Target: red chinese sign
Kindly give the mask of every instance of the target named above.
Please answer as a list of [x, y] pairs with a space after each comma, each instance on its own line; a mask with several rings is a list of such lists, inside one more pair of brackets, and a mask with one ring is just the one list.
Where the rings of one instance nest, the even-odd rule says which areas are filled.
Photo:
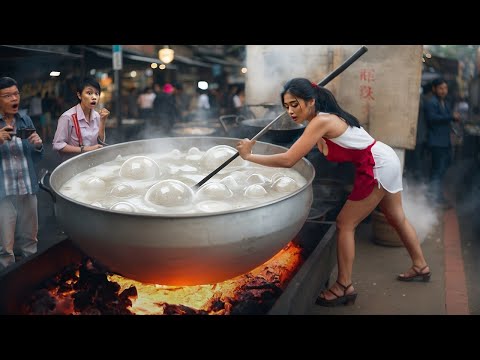
[[375, 74], [375, 70], [370, 68], [365, 68], [360, 70], [360, 84], [359, 91], [360, 97], [363, 103], [362, 112], [367, 116], [370, 110], [370, 102], [375, 100], [374, 92]]

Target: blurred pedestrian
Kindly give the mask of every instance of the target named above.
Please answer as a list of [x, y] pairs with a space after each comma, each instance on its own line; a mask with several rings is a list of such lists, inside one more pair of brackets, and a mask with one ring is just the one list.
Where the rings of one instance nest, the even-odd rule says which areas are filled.
[[43, 126], [41, 116], [43, 115], [42, 102], [41, 92], [37, 92], [30, 100], [28, 114], [32, 121], [35, 127], [38, 131], [43, 137]]
[[425, 118], [428, 126], [427, 139], [431, 154], [432, 163], [430, 176], [431, 196], [433, 201], [442, 206], [448, 207], [449, 205], [443, 195], [442, 188], [445, 174], [452, 161], [452, 147], [450, 134], [452, 130], [451, 123], [460, 121], [460, 114], [457, 112], [453, 112], [451, 107], [446, 99], [448, 92], [448, 86], [446, 81], [442, 78], [432, 80], [432, 89], [433, 95], [425, 104]]
[[51, 97], [48, 91], [47, 91], [42, 99], [42, 106], [44, 122], [42, 124], [42, 139], [48, 142], [52, 140], [53, 131], [52, 130], [51, 120], [54, 115], [55, 107], [55, 98]]
[[166, 83], [160, 91], [156, 96], [153, 103], [154, 111], [155, 116], [152, 122], [158, 129], [162, 129], [165, 134], [170, 134], [173, 127], [179, 116], [174, 95], [174, 87], [170, 83]]
[[139, 107], [139, 114], [141, 119], [150, 120], [154, 117], [154, 110], [153, 106], [155, 98], [156, 98], [156, 94], [151, 87], [146, 87], [143, 92], [138, 96], [137, 103]]
[[95, 109], [100, 99], [101, 89], [99, 84], [94, 77], [86, 77], [80, 83], [76, 92], [79, 103], [63, 113], [59, 118], [53, 142], [53, 148], [60, 154], [62, 161], [82, 153], [102, 148], [106, 138], [105, 131], [105, 126], [106, 120], [110, 112], [103, 107], [98, 113]]
[[[20, 258], [29, 256], [37, 252], [38, 214], [36, 193], [39, 189], [35, 167], [35, 163], [43, 157], [43, 147], [42, 140], [35, 130], [33, 122], [29, 116], [19, 114], [20, 94], [16, 80], [9, 77], [1, 77], [0, 82], [0, 219], [0, 271], [16, 262], [16, 255]], [[34, 129], [28, 132], [24, 129]]]
[[178, 121], [187, 121], [188, 115], [190, 111], [189, 105], [190, 103], [190, 96], [185, 93], [182, 83], [176, 82], [172, 84], [174, 88], [173, 94], [175, 98], [176, 107], [178, 114]]

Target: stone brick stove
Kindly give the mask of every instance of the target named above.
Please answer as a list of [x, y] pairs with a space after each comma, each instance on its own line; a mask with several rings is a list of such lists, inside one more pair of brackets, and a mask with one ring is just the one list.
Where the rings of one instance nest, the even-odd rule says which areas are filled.
[[[273, 286], [269, 296], [268, 302], [260, 307], [250, 306], [243, 306], [242, 301], [232, 302], [238, 306], [225, 313], [236, 314], [305, 314], [313, 304], [318, 293], [327, 283], [336, 261], [336, 247], [335, 240], [336, 228], [333, 220], [335, 215], [331, 206], [324, 206], [322, 215], [317, 206], [317, 211], [313, 219], [307, 221], [297, 236], [291, 241], [301, 248], [303, 258], [299, 266], [295, 270], [283, 289]], [[34, 294], [38, 294], [54, 277], [58, 278], [60, 272], [64, 276], [62, 272], [73, 264], [78, 264], [87, 257], [68, 239], [67, 239], [14, 265], [3, 273], [0, 277], [0, 314], [25, 314], [25, 305], [32, 301]], [[200, 311], [196, 311], [185, 307], [166, 304], [167, 313], [187, 313], [204, 314]], [[127, 297], [136, 295], [134, 290], [129, 289], [121, 297], [128, 301]], [[252, 277], [252, 281], [257, 283], [247, 284], [252, 289], [258, 288], [258, 280]], [[94, 313], [101, 314], [97, 309]]]

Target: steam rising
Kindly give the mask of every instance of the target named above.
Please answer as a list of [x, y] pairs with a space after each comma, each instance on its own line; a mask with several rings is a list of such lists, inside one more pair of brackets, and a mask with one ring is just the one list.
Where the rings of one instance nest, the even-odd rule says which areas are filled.
[[[247, 45], [247, 64], [248, 70], [246, 91], [247, 103], [260, 103], [267, 102], [281, 105], [279, 95], [285, 82], [294, 77], [305, 77], [313, 81], [318, 82], [339, 65], [339, 60], [343, 61], [343, 59], [336, 59], [335, 51], [339, 50], [347, 55], [354, 51], [358, 47], [349, 45], [333, 46], [329, 45]], [[327, 86], [332, 89], [333, 84]]]
[[435, 209], [435, 207], [427, 197], [427, 194], [429, 189], [427, 185], [422, 183], [416, 183], [411, 180], [409, 180], [407, 185], [404, 181], [404, 191], [402, 191], [402, 200], [405, 213], [407, 218], [416, 230], [420, 244], [422, 243], [430, 232], [437, 226], [439, 226], [439, 215]]

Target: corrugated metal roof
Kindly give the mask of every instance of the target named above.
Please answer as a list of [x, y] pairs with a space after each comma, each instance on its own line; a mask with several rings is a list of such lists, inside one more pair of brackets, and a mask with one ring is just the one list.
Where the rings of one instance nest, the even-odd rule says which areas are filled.
[[178, 61], [188, 65], [192, 65], [197, 66], [210, 68], [213, 66], [212, 65], [199, 60], [198, 60], [188, 57], [181, 55], [175, 55], [174, 57], [174, 61]]
[[218, 64], [228, 66], [239, 67], [243, 67], [244, 65], [240, 62], [235, 60], [229, 59], [223, 59], [211, 56], [204, 55], [202, 58], [208, 61]]
[[[126, 53], [128, 52], [123, 51], [122, 54], [124, 58], [136, 61], [148, 63], [162, 63], [159, 59], [151, 57], [137, 55]], [[112, 52], [86, 46], [85, 49], [96, 54], [98, 56], [110, 59], [112, 58]], [[173, 64], [166, 64], [167, 69], [176, 69], [176, 66]]]
[[73, 58], [82, 58], [82, 55], [69, 52], [69, 45], [0, 45], [3, 47], [12, 49], [12, 51], [18, 50], [19, 51], [30, 51], [38, 54], [49, 55], [60, 55]]

